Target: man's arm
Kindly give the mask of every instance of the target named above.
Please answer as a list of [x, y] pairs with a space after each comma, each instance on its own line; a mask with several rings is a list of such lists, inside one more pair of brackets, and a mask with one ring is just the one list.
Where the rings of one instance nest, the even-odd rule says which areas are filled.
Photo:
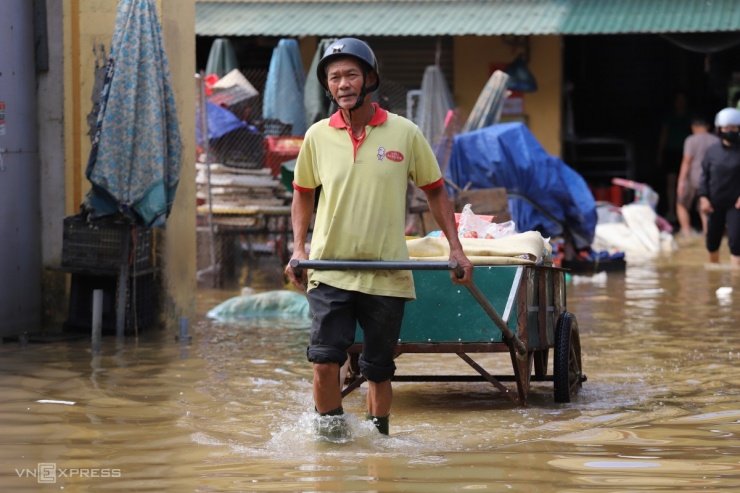
[[[294, 190], [291, 208], [291, 218], [293, 234], [293, 251], [291, 259], [307, 259], [305, 248], [306, 238], [313, 212], [315, 197], [315, 190], [303, 191]], [[306, 292], [307, 279], [306, 270], [303, 269], [300, 277], [296, 277], [294, 270], [288, 264], [285, 269], [285, 273], [292, 284], [302, 291]]]
[[431, 189], [423, 189], [432, 215], [444, 234], [449, 244], [450, 250], [450, 260], [456, 260], [460, 266], [464, 271], [464, 276], [460, 278], [453, 272], [451, 272], [451, 278], [454, 283], [464, 285], [471, 285], [473, 278], [473, 267], [464, 252], [457, 233], [454, 216], [454, 211], [449, 199], [446, 189], [444, 185]]

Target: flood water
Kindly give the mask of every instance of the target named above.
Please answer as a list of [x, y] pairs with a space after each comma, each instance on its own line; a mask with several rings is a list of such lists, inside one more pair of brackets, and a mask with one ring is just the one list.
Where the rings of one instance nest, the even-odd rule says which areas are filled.
[[[533, 383], [527, 408], [516, 407], [487, 383], [395, 383], [390, 437], [382, 437], [364, 420], [365, 385], [345, 398], [344, 409], [352, 414], [353, 442], [342, 444], [315, 442], [311, 434], [311, 366], [305, 361], [306, 323], [269, 320], [224, 324], [202, 317], [191, 322], [192, 344], [184, 347], [174, 342], [174, 334], [153, 331], [117, 344], [115, 338], [104, 338], [101, 353], [93, 355], [89, 340], [20, 346], [14, 342], [0, 345], [0, 491], [147, 492], [375, 491], [434, 492], [459, 491], [546, 492], [739, 491], [740, 479], [740, 272], [705, 267], [705, 253], [699, 241], [669, 255], [651, 259], [630, 259], [626, 272], [575, 278], [568, 286], [568, 309], [576, 315], [581, 333], [583, 365], [588, 380], [570, 404], [554, 404], [551, 383]], [[403, 355], [397, 362], [400, 373], [442, 372], [471, 374], [472, 370], [454, 355]], [[237, 292], [202, 290], [197, 298], [201, 314]], [[508, 354], [488, 354], [476, 359], [486, 368], [512, 369]]]

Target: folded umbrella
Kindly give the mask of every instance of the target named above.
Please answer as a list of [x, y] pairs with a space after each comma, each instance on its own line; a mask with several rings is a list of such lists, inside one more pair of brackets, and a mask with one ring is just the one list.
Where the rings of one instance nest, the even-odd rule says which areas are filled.
[[263, 118], [278, 120], [292, 126], [292, 135], [301, 136], [305, 134], [306, 126], [304, 103], [305, 77], [297, 41], [293, 39], [281, 39], [273, 52], [265, 85], [263, 104]]
[[170, 74], [154, 0], [121, 0], [119, 4], [106, 75], [102, 91], [94, 139], [85, 174], [92, 185], [82, 208], [91, 218], [120, 214], [130, 221], [149, 226], [162, 226], [170, 213], [178, 183], [182, 154], [182, 145], [173, 91], [170, 84]]

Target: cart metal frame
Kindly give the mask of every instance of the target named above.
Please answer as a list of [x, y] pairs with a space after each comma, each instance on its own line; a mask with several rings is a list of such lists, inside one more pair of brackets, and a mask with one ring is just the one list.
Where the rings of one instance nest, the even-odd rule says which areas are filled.
[[[407, 382], [489, 382], [504, 396], [520, 406], [526, 406], [531, 382], [553, 382], [555, 402], [568, 402], [587, 379], [582, 370], [580, 337], [576, 316], [567, 311], [564, 269], [528, 264], [480, 266], [474, 268], [475, 283], [467, 289], [483, 311], [471, 316], [484, 314], [490, 319], [487, 327], [481, 328], [480, 320], [466, 319], [475, 328], [442, 327], [429, 321], [440, 317], [433, 315], [414, 326], [413, 317], [426, 317], [430, 307], [424, 305], [425, 295], [436, 296], [438, 307], [459, 312], [463, 309], [470, 313], [478, 308], [468, 306], [470, 297], [455, 300], [460, 287], [438, 275], [428, 284], [430, 274], [423, 271], [457, 270], [455, 262], [424, 262], [294, 261], [290, 263], [295, 268], [344, 270], [393, 269], [413, 270], [417, 292], [417, 312], [407, 309], [395, 355], [422, 353], [440, 353], [455, 354], [476, 371], [478, 375], [396, 375], [392, 381]], [[349, 367], [342, 392], [344, 397], [367, 380], [359, 372], [358, 358], [362, 351], [362, 330], [358, 327], [355, 343], [348, 348]], [[471, 357], [483, 353], [509, 353], [513, 371], [511, 375], [493, 375]], [[551, 348], [553, 352], [553, 373], [547, 374]], [[511, 283], [507, 293], [496, 282]], [[499, 316], [494, 304], [502, 309], [503, 316]], [[445, 290], [455, 290], [456, 294], [450, 297]], [[485, 293], [477, 287], [483, 284]]]

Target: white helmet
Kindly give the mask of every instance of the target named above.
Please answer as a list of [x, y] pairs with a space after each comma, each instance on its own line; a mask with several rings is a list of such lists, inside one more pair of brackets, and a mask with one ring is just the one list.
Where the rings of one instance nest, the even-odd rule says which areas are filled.
[[723, 127], [732, 125], [736, 126], [740, 126], [740, 110], [735, 108], [729, 107], [725, 108], [718, 112], [715, 118], [715, 128]]

